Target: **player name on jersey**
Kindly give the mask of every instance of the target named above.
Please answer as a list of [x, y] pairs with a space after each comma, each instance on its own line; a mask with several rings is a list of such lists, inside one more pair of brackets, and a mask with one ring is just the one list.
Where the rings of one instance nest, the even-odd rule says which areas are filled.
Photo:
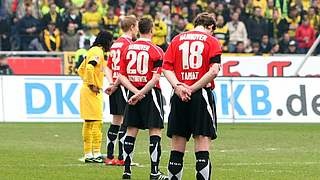
[[198, 78], [199, 72], [181, 72], [181, 76], [182, 80], [197, 80]]
[[150, 47], [149, 45], [137, 44], [132, 44], [131, 46], [130, 44], [128, 50], [139, 50], [148, 51]]
[[111, 47], [112, 49], [115, 48], [121, 48], [122, 47], [124, 43], [120, 42], [118, 42], [114, 43]]
[[144, 83], [148, 82], [147, 79], [147, 77], [145, 76], [132, 75], [128, 75], [128, 79], [132, 82], [144, 82]]
[[203, 34], [182, 34], [180, 37], [180, 41], [183, 40], [195, 40], [206, 41], [208, 36]]

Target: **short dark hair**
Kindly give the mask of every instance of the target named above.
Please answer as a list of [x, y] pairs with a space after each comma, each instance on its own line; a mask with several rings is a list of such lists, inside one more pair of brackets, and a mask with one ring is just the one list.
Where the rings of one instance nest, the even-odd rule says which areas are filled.
[[151, 32], [153, 27], [153, 21], [151, 19], [147, 18], [143, 18], [139, 21], [138, 25], [140, 34], [147, 34]]
[[113, 37], [113, 36], [110, 32], [104, 31], [100, 31], [95, 40], [92, 46], [99, 46], [103, 47], [105, 51], [108, 51], [110, 48], [112, 43]]
[[194, 21], [194, 25], [195, 27], [200, 26], [204, 26], [206, 28], [209, 26], [213, 25], [213, 29], [215, 29], [216, 25], [216, 24], [213, 14], [211, 14], [207, 12], [203, 12], [203, 13], [198, 14], [195, 19]]

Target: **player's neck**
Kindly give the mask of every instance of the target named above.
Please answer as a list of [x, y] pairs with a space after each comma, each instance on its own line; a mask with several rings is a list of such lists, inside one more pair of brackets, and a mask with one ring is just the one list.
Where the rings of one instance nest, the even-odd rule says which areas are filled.
[[198, 26], [194, 28], [195, 31], [206, 32], [205, 27], [203, 26]]
[[148, 34], [141, 34], [139, 39], [141, 39], [151, 41], [151, 39], [152, 35]]
[[132, 33], [128, 32], [125, 33], [121, 36], [127, 38], [129, 39], [132, 39]]

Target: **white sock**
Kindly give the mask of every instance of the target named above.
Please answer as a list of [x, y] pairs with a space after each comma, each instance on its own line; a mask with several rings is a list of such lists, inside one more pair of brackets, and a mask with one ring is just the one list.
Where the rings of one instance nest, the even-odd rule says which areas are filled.
[[100, 153], [94, 153], [93, 156], [95, 158], [102, 156], [103, 155], [99, 152]]
[[84, 157], [87, 158], [93, 158], [94, 157], [92, 153], [87, 153], [87, 155], [86, 153]]

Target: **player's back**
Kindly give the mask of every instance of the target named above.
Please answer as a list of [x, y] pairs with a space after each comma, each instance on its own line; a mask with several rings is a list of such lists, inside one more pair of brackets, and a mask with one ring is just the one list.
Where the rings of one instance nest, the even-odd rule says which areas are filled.
[[132, 38], [128, 36], [121, 36], [113, 43], [110, 49], [110, 54], [108, 60], [108, 64], [107, 62], [108, 67], [112, 70], [112, 76], [114, 80], [116, 80], [118, 76], [118, 74], [120, 70], [120, 60], [122, 59], [121, 56], [122, 56], [124, 51], [132, 42]]
[[210, 66], [210, 58], [211, 58], [218, 54], [221, 54], [221, 48], [218, 40], [214, 37], [202, 31], [192, 30], [181, 34], [175, 37], [172, 41], [166, 52], [164, 60], [164, 69], [166, 69], [174, 71], [179, 81], [191, 85], [197, 81], [209, 70]]
[[[128, 78], [133, 85], [137, 87], [141, 87], [146, 86], [147, 82], [151, 80], [154, 72], [161, 72], [162, 61], [163, 53], [162, 49], [151, 43], [150, 39], [141, 38], [128, 46], [123, 57], [124, 69], [121, 70], [122, 73], [126, 74]], [[159, 87], [159, 85], [156, 86]]]

